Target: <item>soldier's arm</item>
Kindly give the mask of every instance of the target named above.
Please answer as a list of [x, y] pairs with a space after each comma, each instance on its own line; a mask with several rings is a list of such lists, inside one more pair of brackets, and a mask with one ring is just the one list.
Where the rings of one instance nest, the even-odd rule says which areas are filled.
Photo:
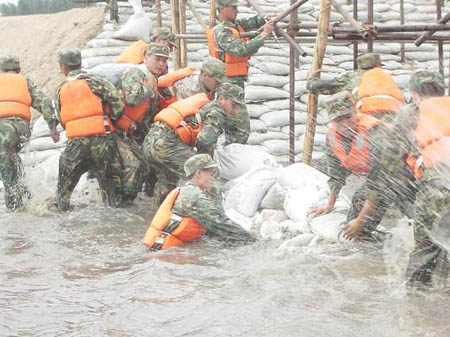
[[239, 25], [246, 31], [256, 30], [263, 26], [266, 22], [264, 18], [258, 15], [255, 16], [247, 18], [237, 19], [236, 22]]
[[345, 89], [349, 84], [352, 79], [352, 73], [347, 72], [340, 76], [332, 80], [322, 80], [317, 77], [311, 77], [307, 82], [307, 90], [315, 94], [332, 95]]
[[330, 178], [328, 183], [330, 190], [335, 190], [338, 194], [342, 187], [345, 186], [347, 177], [352, 173], [341, 165], [339, 161], [329, 146], [327, 146], [326, 151], [327, 160], [328, 168], [328, 174]]
[[229, 125], [225, 131], [225, 143], [226, 145], [234, 143], [246, 144], [250, 134], [250, 119], [248, 111], [245, 105], [237, 114], [233, 116], [228, 118], [227, 124]]
[[27, 77], [27, 82], [29, 90], [30, 95], [32, 99], [31, 106], [42, 114], [49, 127], [55, 126], [56, 120], [55, 112], [51, 101], [36, 85], [31, 79]]
[[199, 112], [202, 119], [202, 129], [197, 138], [197, 142], [196, 146], [199, 153], [212, 153], [214, 146], [217, 142], [218, 138], [223, 132], [224, 116], [221, 110], [217, 105], [217, 103], [213, 102], [207, 104], [201, 108], [200, 112]]
[[86, 79], [93, 93], [100, 97], [104, 102], [108, 104], [110, 108], [109, 115], [110, 119], [115, 123], [123, 115], [124, 105], [120, 96], [120, 94], [116, 87], [110, 82], [107, 80], [98, 76], [94, 76], [90, 75]]
[[52, 103], [54, 110], [55, 115], [59, 122], [60, 120], [61, 122], [60, 109], [61, 111], [60, 100], [60, 91], [61, 87], [64, 82], [62, 82], [56, 87], [55, 92], [54, 98]]
[[214, 32], [214, 38], [219, 50], [233, 55], [239, 57], [243, 57], [250, 56], [256, 53], [260, 47], [264, 45], [264, 39], [261, 34], [251, 40], [246, 42], [242, 41], [234, 36], [232, 32], [228, 29], [223, 27], [217, 27]]

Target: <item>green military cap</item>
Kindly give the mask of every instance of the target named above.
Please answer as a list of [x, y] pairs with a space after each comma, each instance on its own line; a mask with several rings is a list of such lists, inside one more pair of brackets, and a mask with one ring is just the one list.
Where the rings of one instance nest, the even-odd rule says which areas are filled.
[[218, 90], [218, 92], [217, 97], [224, 96], [232, 99], [234, 103], [241, 105], [245, 105], [245, 103], [244, 90], [239, 86], [226, 82], [221, 84]]
[[225, 73], [225, 64], [221, 61], [215, 58], [209, 57], [207, 57], [203, 62], [201, 67], [201, 71], [206, 73], [214, 77], [217, 81], [221, 83], [225, 81], [226, 80]]
[[138, 106], [144, 103], [150, 95], [151, 91], [149, 85], [145, 85], [145, 75], [142, 71], [137, 68], [128, 68], [122, 72], [119, 76], [119, 85], [123, 92], [126, 104], [130, 106]]
[[15, 70], [19, 70], [20, 68], [20, 62], [18, 57], [11, 55], [3, 57], [0, 60], [0, 69], [3, 71]]
[[152, 43], [153, 42], [158, 38], [162, 40], [166, 40], [172, 45], [176, 47], [175, 40], [176, 38], [169, 28], [160, 27], [162, 28], [157, 28], [155, 29], [151, 38]]
[[217, 0], [217, 3], [219, 7], [234, 6], [238, 6], [238, 0]]
[[408, 84], [408, 88], [412, 91], [416, 92], [420, 94], [433, 96], [438, 95], [444, 95], [445, 91], [445, 87], [444, 80], [441, 74], [437, 72], [425, 71], [415, 71], [411, 76]]
[[81, 52], [78, 48], [74, 47], [67, 47], [65, 48], [60, 50], [57, 55], [59, 64], [64, 65], [74, 66], [81, 65]]
[[198, 154], [191, 157], [186, 161], [184, 165], [184, 169], [186, 177], [191, 177], [198, 170], [206, 169], [211, 168], [216, 168], [217, 166], [209, 154]]
[[377, 53], [368, 53], [361, 55], [357, 58], [358, 68], [361, 69], [370, 69], [382, 65], [381, 59], [379, 54]]
[[151, 56], [149, 55], [154, 55], [166, 57], [169, 57], [169, 53], [170, 53], [169, 47], [165, 46], [155, 43], [149, 43], [147, 47], [146, 55]]
[[354, 107], [350, 97], [350, 92], [346, 91], [341, 91], [333, 96], [328, 105], [328, 121], [330, 122], [334, 120], [339, 117], [352, 114], [354, 111]]

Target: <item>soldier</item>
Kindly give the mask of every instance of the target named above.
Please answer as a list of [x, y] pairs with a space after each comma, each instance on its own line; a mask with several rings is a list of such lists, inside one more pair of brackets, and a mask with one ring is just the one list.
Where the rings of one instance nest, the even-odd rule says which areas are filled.
[[308, 215], [313, 217], [327, 214], [332, 211], [340, 191], [346, 182], [346, 178], [351, 174], [359, 175], [365, 173], [367, 177], [365, 182], [355, 193], [352, 199], [352, 205], [347, 217], [346, 223], [344, 227], [344, 237], [348, 239], [358, 237], [361, 233], [363, 239], [371, 239], [375, 228], [381, 220], [388, 206], [383, 200], [379, 204], [376, 212], [370, 218], [361, 220], [359, 216], [361, 205], [366, 199], [367, 183], [370, 179], [378, 162], [383, 146], [380, 142], [386, 133], [387, 126], [374, 117], [364, 114], [356, 114], [348, 91], [338, 93], [334, 96], [328, 108], [330, 125], [327, 140], [326, 158], [327, 158], [330, 192], [328, 204], [310, 208]]
[[[241, 86], [244, 90], [244, 84], [247, 80], [248, 74], [248, 59], [253, 55], [264, 45], [264, 39], [273, 31], [273, 25], [272, 21], [262, 17], [256, 16], [244, 19], [236, 19], [238, 12], [237, 6], [238, 0], [217, 0], [220, 23], [211, 29], [207, 30], [208, 43], [211, 56], [221, 60], [225, 63], [226, 72], [229, 82]], [[264, 26], [263, 31], [253, 39], [241, 38], [240, 33], [260, 28]]]
[[119, 136], [117, 140], [117, 145], [122, 166], [123, 203], [130, 203], [136, 198], [137, 194], [141, 189], [145, 178], [149, 172], [150, 168], [146, 158], [141, 149], [134, 139], [134, 134], [138, 125], [141, 126], [140, 122], [145, 119], [151, 108], [158, 99], [157, 95], [156, 85], [150, 86], [144, 73], [136, 68], [129, 68], [120, 74], [117, 86], [120, 92], [125, 106], [124, 113], [117, 123], [117, 127], [116, 131]]
[[216, 165], [208, 154], [197, 154], [188, 159], [184, 165], [185, 177], [189, 179], [186, 185], [171, 192], [155, 215], [148, 230], [143, 239], [143, 243], [150, 248], [156, 250], [168, 248], [190, 241], [198, 240], [204, 233], [208, 235], [230, 243], [254, 242], [255, 240], [251, 235], [238, 225], [234, 223], [226, 216], [222, 206], [223, 202], [221, 194], [215, 185]]
[[110, 21], [115, 21], [115, 23], [119, 23], [118, 5], [118, 4], [117, 0], [110, 0]]
[[23, 197], [26, 191], [25, 187], [21, 181], [22, 171], [22, 164], [18, 153], [29, 139], [31, 132], [30, 127], [31, 113], [30, 106], [42, 113], [51, 131], [51, 136], [54, 141], [58, 140], [56, 129], [56, 121], [53, 117], [53, 113], [51, 102], [37, 87], [29, 77], [20, 74], [21, 69], [19, 59], [14, 56], [7, 56], [0, 59], [0, 174], [5, 190], [5, 204], [8, 209], [14, 210], [22, 206], [23, 202]]
[[[179, 180], [184, 178], [183, 166], [186, 160], [196, 153], [194, 146], [201, 153], [213, 153], [218, 138], [222, 133], [229, 134], [231, 128], [229, 118], [241, 110], [244, 103], [243, 90], [238, 86], [227, 83], [223, 83], [219, 89], [217, 99], [211, 103], [205, 93], [197, 94], [188, 98], [174, 103], [166, 109], [158, 113], [152, 126], [144, 142], [143, 149], [153, 164], [158, 167], [158, 177], [155, 189], [155, 202], [159, 204], [170, 189], [174, 188]], [[185, 116], [182, 120], [180, 116]]]
[[65, 129], [68, 140], [64, 152], [60, 155], [56, 207], [61, 211], [69, 210], [71, 195], [83, 173], [92, 170], [96, 173], [106, 202], [112, 207], [121, 206], [121, 173], [115, 141], [114, 126], [123, 113], [124, 106], [117, 90], [111, 83], [103, 78], [88, 74], [81, 70], [81, 53], [79, 49], [69, 47], [58, 52], [58, 59], [60, 70], [67, 78], [56, 88], [55, 105], [59, 120]]
[[387, 121], [392, 120], [394, 114], [404, 103], [404, 98], [400, 90], [391, 76], [382, 70], [382, 65], [380, 56], [376, 53], [369, 53], [359, 56], [357, 60], [359, 69], [354, 71], [348, 72], [332, 80], [321, 80], [312, 74], [307, 83], [307, 89], [314, 94], [332, 95], [344, 90], [352, 92], [352, 99], [359, 113], [369, 114]]
[[160, 27], [155, 29], [154, 30], [153, 34], [150, 39], [151, 42], [163, 45], [169, 47], [172, 52], [173, 48], [177, 48], [177, 46], [175, 42], [176, 38], [169, 28]]

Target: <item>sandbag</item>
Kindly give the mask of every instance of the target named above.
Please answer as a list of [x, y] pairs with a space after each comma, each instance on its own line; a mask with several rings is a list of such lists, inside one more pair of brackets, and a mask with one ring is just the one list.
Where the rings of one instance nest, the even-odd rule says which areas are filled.
[[333, 242], [348, 242], [348, 240], [344, 239], [342, 230], [342, 226], [346, 219], [346, 212], [333, 212], [328, 214], [314, 218], [309, 221], [309, 225], [313, 233], [328, 241]]
[[275, 75], [281, 75], [281, 76], [290, 74], [289, 73], [289, 66], [286, 64], [284, 64], [276, 62], [258, 62], [254, 65], [261, 70], [265, 73]]
[[328, 185], [327, 182], [329, 178], [324, 174], [320, 172], [312, 167], [303, 163], [296, 163], [279, 170], [278, 173], [277, 180], [280, 185], [286, 188], [297, 189], [303, 188], [307, 186], [317, 186], [317, 189], [328, 189]]
[[28, 152], [29, 151], [43, 151], [51, 149], [55, 149], [59, 148], [64, 147], [67, 140], [65, 133], [61, 133], [59, 142], [55, 143], [53, 141], [50, 137], [42, 137], [36, 138], [31, 140], [27, 147]]
[[289, 94], [285, 91], [280, 89], [270, 87], [260, 86], [250, 86], [246, 87], [246, 92], [245, 97], [247, 102], [256, 101], [261, 101], [271, 99], [288, 98]]
[[35, 151], [23, 153], [22, 152], [21, 157], [23, 161], [25, 166], [29, 166], [33, 165], [38, 164], [55, 155], [60, 153], [63, 149], [49, 149], [51, 150], [39, 151]]
[[258, 166], [253, 168], [238, 179], [236, 179], [234, 184], [226, 194], [225, 198], [224, 207], [225, 210], [234, 209], [245, 216], [250, 217], [254, 216], [258, 208], [260, 203], [267, 191], [276, 181], [276, 169], [269, 166]]
[[120, 74], [125, 70], [131, 68], [136, 68], [142, 71], [147, 77], [150, 76], [149, 72], [145, 65], [139, 65], [120, 63], [109, 63], [105, 64], [98, 65], [87, 71], [92, 74], [103, 76], [115, 85], [118, 83]]
[[239, 225], [244, 229], [247, 231], [249, 231], [252, 229], [253, 223], [252, 219], [243, 215], [237, 211], [233, 209], [229, 209], [225, 211], [225, 215], [233, 222]]
[[289, 78], [285, 76], [281, 76], [265, 74], [256, 74], [252, 76], [251, 76], [249, 80], [249, 85], [262, 86], [267, 86], [280, 88], [284, 86], [289, 80]]
[[308, 233], [304, 234], [300, 234], [293, 238], [285, 241], [280, 245], [274, 253], [274, 256], [279, 257], [280, 257], [288, 255], [292, 255], [297, 252], [298, 248], [308, 246], [312, 241], [315, 236], [315, 235], [311, 233]]
[[322, 189], [317, 186], [310, 184], [303, 187], [299, 189], [289, 190], [286, 196], [283, 207], [288, 217], [296, 222], [307, 222], [307, 212], [309, 208], [315, 205], [319, 205], [324, 204], [327, 200], [328, 196], [328, 192], [326, 189]]
[[[284, 126], [289, 125], [289, 110], [283, 110], [279, 111], [271, 111], [264, 114], [260, 116], [260, 120], [264, 122], [266, 126], [273, 127], [280, 127]], [[306, 120], [306, 114], [302, 113], [295, 112], [294, 116], [295, 120], [295, 124], [304, 124]]]
[[283, 209], [283, 204], [287, 194], [287, 190], [280, 185], [279, 183], [275, 183], [268, 191], [261, 202], [260, 207], [260, 208], [265, 209], [274, 209], [279, 210]]
[[148, 16], [144, 13], [140, 0], [129, 0], [133, 7], [135, 12], [128, 20], [124, 26], [118, 31], [114, 34], [114, 38], [122, 40], [131, 41], [143, 40], [149, 43], [149, 38], [152, 31], [152, 25], [151, 21]]
[[[229, 180], [237, 178], [245, 174], [255, 167], [265, 165], [263, 166], [276, 168], [278, 165], [273, 157], [268, 153], [253, 146], [234, 143], [223, 147], [217, 148], [214, 155], [214, 160], [218, 165], [218, 169], [222, 178]], [[225, 157], [225, 161], [219, 159]]]

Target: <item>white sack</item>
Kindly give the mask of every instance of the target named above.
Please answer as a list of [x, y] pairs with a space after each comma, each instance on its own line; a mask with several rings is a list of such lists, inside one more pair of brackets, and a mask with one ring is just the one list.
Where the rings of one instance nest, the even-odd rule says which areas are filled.
[[119, 84], [118, 83], [120, 74], [125, 70], [131, 68], [136, 68], [140, 70], [149, 78], [149, 72], [145, 65], [138, 65], [122, 63], [107, 63], [105, 64], [101, 64], [94, 67], [88, 70], [89, 73], [92, 74], [103, 76], [115, 85]]
[[26, 150], [33, 151], [43, 151], [51, 149], [55, 149], [60, 148], [65, 146], [66, 140], [65, 133], [61, 133], [59, 142], [55, 143], [53, 141], [50, 137], [41, 137], [32, 139], [28, 145], [28, 149]]
[[317, 235], [326, 240], [332, 242], [344, 242], [348, 241], [343, 238], [342, 233], [342, 225], [346, 219], [346, 212], [333, 212], [328, 214], [311, 219], [309, 223], [312, 232]]
[[280, 185], [279, 183], [275, 183], [268, 191], [266, 195], [264, 197], [260, 205], [260, 208], [265, 209], [275, 209], [279, 210], [283, 209], [283, 204], [287, 194], [287, 190]]
[[121, 40], [134, 41], [140, 40], [149, 41], [150, 34], [152, 30], [152, 25], [151, 21], [147, 15], [146, 17], [142, 4], [141, 0], [129, 0], [129, 2], [133, 8], [134, 14], [130, 17], [126, 23], [120, 30], [115, 33], [114, 37]]
[[244, 229], [247, 231], [250, 231], [253, 225], [253, 222], [251, 218], [245, 216], [233, 209], [229, 209], [225, 211], [225, 215], [232, 221], [239, 225]]
[[310, 244], [315, 235], [311, 233], [306, 233], [308, 234], [300, 234], [293, 238], [285, 241], [278, 248], [274, 253], [274, 255], [279, 257], [282, 256], [288, 255], [293, 253], [297, 250], [296, 248], [307, 246]]
[[260, 167], [255, 167], [235, 181], [235, 183], [226, 194], [224, 206], [224, 210], [233, 209], [245, 216], [250, 217], [254, 216], [262, 199], [268, 190], [276, 181], [276, 169], [269, 166], [258, 166]]
[[326, 202], [328, 196], [328, 192], [326, 189], [322, 189], [317, 186], [311, 185], [305, 185], [305, 187], [298, 189], [288, 191], [286, 198], [284, 202], [284, 209], [289, 218], [297, 222], [305, 222], [308, 220], [306, 214], [309, 208], [315, 205], [322, 204]]
[[[234, 143], [221, 148], [217, 148], [214, 155], [214, 160], [218, 165], [218, 169], [222, 178], [229, 180], [239, 177], [246, 173], [254, 167], [263, 165], [270, 167], [278, 167], [277, 163], [273, 157], [265, 151], [258, 149], [252, 146]], [[220, 160], [220, 156], [226, 158], [226, 162], [231, 164], [227, 164]]]
[[271, 99], [288, 98], [289, 94], [285, 91], [280, 89], [270, 87], [260, 86], [254, 86], [250, 85], [246, 87], [246, 92], [245, 97], [247, 102], [256, 101], [261, 101]]
[[324, 174], [320, 172], [312, 167], [303, 163], [296, 163], [279, 170], [277, 180], [282, 187], [295, 189], [302, 188], [308, 185], [314, 185], [321, 188], [325, 189], [329, 188], [327, 182], [329, 178]]

